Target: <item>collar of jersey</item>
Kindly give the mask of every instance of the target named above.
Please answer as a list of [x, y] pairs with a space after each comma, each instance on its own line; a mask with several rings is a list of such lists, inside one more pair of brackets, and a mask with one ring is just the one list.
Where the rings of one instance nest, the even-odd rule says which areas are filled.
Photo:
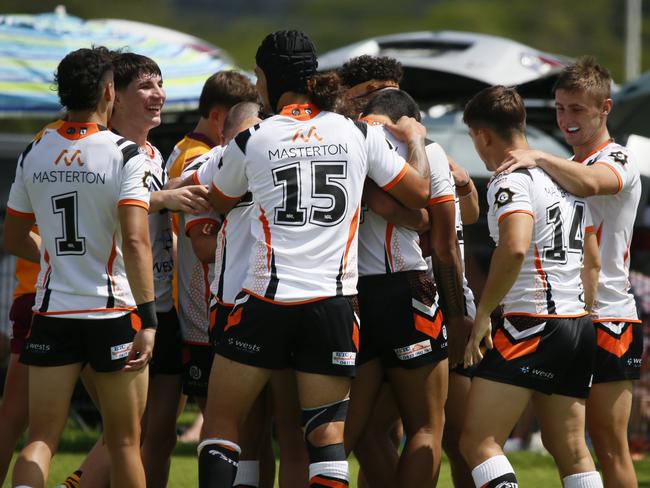
[[367, 116], [360, 118], [359, 121], [367, 123], [368, 125], [377, 126], [382, 126], [386, 124], [383, 121], [376, 118], [371, 115], [367, 115]]
[[107, 130], [107, 128], [95, 123], [81, 123], [64, 121], [56, 131], [64, 138], [72, 140], [76, 140], [84, 138], [101, 131]]
[[311, 104], [291, 104], [283, 107], [279, 115], [290, 117], [302, 121], [309, 120], [317, 116], [321, 112], [315, 105]]
[[187, 134], [187, 137], [195, 140], [201, 142], [206, 145], [211, 149], [218, 145], [212, 141], [208, 136], [202, 133], [198, 132], [191, 132]]
[[582, 159], [578, 161], [579, 160], [576, 160], [577, 162], [582, 163], [603, 149], [608, 145], [614, 141], [611, 137], [604, 142], [598, 146], [586, 156]]

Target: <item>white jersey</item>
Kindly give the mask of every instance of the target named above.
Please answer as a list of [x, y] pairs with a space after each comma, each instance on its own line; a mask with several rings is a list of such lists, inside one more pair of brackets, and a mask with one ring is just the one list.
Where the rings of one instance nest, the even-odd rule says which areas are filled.
[[[255, 243], [251, 233], [251, 222], [254, 205], [251, 194], [249, 191], [228, 213], [224, 218], [218, 233], [215, 257], [214, 276], [211, 286], [211, 291], [217, 302], [227, 306], [234, 306], [236, 296], [242, 290], [242, 286], [247, 275], [250, 252]], [[220, 147], [214, 149], [205, 155], [207, 161], [199, 166], [194, 173], [194, 183], [198, 185], [211, 185], [215, 175], [219, 170], [219, 165], [224, 148]]]
[[46, 129], [40, 139], [35, 139], [20, 156], [8, 203], [8, 213], [36, 218], [42, 242], [40, 267], [34, 311], [40, 314], [83, 319], [98, 319], [118, 317], [133, 309], [135, 304], [126, 276], [121, 248], [122, 239], [117, 206], [136, 205], [148, 209], [149, 195], [145, 174], [148, 166], [147, 157], [139, 152], [137, 145], [96, 124], [65, 122], [57, 129]]
[[499, 222], [510, 214], [519, 212], [530, 214], [534, 220], [532, 240], [516, 281], [503, 300], [504, 315], [524, 315], [542, 317], [575, 317], [585, 315], [584, 297], [580, 273], [583, 261], [583, 242], [586, 227], [592, 225], [585, 200], [564, 191], [542, 169], [534, 168], [495, 176], [488, 185], [488, 225], [491, 236], [498, 246], [499, 240]]
[[[180, 214], [177, 242], [178, 302], [179, 307], [178, 314], [183, 340], [187, 343], [204, 345], [209, 343], [208, 331], [210, 322], [209, 313], [211, 295], [210, 285], [214, 278], [214, 263], [206, 264], [200, 261], [194, 251], [189, 234], [190, 229], [198, 225], [202, 226], [205, 233], [216, 233], [221, 220], [217, 212], [211, 211], [197, 215]], [[183, 179], [190, 176], [207, 160], [206, 155], [216, 151], [223, 151], [223, 147], [216, 147], [211, 151], [189, 164], [182, 172]]]
[[357, 271], [357, 237], [362, 189], [365, 178], [369, 177], [385, 190], [398, 182], [408, 170], [405, 160], [389, 147], [380, 128], [358, 123], [332, 112], [321, 112], [312, 105], [293, 105], [284, 108], [281, 113], [238, 135], [228, 146], [223, 156], [222, 166], [213, 179], [213, 187], [225, 197], [238, 200], [250, 190], [255, 203], [251, 231], [254, 241], [244, 291], [263, 299], [285, 303], [296, 303], [339, 295], [352, 295], [356, 293]]
[[[359, 256], [358, 267], [360, 276], [374, 275], [416, 270], [427, 270], [427, 263], [423, 257], [418, 233], [413, 230], [387, 222], [384, 218], [369, 209], [364, 209], [359, 230]], [[454, 194], [447, 157], [441, 146], [434, 142], [428, 142], [426, 150], [431, 172], [430, 205], [454, 200]], [[389, 146], [404, 158], [408, 157], [406, 144], [398, 140], [386, 129], [380, 125], [388, 142]], [[370, 125], [379, 125], [371, 119], [366, 118]]]
[[601, 256], [601, 269], [598, 283], [597, 298], [594, 308], [595, 321], [602, 322], [620, 321], [639, 322], [634, 297], [630, 291], [629, 275], [630, 249], [635, 218], [641, 194], [641, 186], [639, 170], [634, 155], [625, 147], [609, 141], [582, 161], [584, 165], [603, 164], [613, 171], [619, 182], [619, 191], [614, 195], [593, 196], [586, 199], [594, 222]]
[[[169, 312], [173, 306], [172, 286], [173, 266], [173, 245], [170, 214], [166, 208], [149, 215], [149, 225], [150, 241], [152, 246], [153, 268], [154, 286], [157, 312]], [[162, 190], [168, 179], [166, 163], [157, 148], [147, 143], [147, 152], [149, 166], [146, 178], [150, 193]]]

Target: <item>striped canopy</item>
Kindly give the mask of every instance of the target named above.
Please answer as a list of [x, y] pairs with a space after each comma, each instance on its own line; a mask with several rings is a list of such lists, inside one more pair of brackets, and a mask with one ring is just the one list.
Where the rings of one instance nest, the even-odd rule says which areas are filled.
[[162, 72], [167, 98], [165, 110], [178, 111], [196, 108], [203, 84], [208, 76], [221, 70], [234, 68], [230, 60], [225, 53], [218, 48], [198, 38], [169, 29], [132, 21], [109, 19], [85, 20], [68, 15], [60, 7], [55, 13], [34, 15], [0, 15], [0, 117], [25, 116], [57, 116], [61, 110], [54, 84], [53, 74], [60, 60], [69, 52], [78, 48], [103, 45], [110, 49], [120, 49], [146, 55], [158, 63]]

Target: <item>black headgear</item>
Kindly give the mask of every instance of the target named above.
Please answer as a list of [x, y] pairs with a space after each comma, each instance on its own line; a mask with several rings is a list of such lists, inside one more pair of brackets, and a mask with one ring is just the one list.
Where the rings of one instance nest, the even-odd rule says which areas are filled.
[[281, 95], [285, 92], [292, 91], [299, 93], [306, 93], [306, 80], [316, 73], [318, 65], [314, 45], [307, 35], [299, 31], [292, 30], [288, 31], [279, 31], [269, 34], [262, 42], [256, 53], [256, 64], [265, 73], [270, 104], [273, 111], [278, 111], [277, 104]]

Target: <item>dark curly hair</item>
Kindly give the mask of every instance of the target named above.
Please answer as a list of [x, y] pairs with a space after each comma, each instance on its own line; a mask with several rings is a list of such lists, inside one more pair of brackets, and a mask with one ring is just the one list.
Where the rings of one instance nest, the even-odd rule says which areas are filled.
[[314, 75], [308, 79], [306, 83], [307, 87], [307, 94], [312, 102], [320, 109], [326, 111], [335, 111], [341, 95], [342, 88], [338, 74], [334, 72], [322, 73]]
[[112, 53], [113, 57], [115, 89], [119, 91], [125, 90], [131, 82], [142, 75], [148, 75], [152, 76], [157, 75], [162, 78], [162, 74], [160, 69], [156, 62], [149, 57], [134, 53], [128, 52], [116, 52]]
[[60, 62], [54, 75], [60, 102], [65, 109], [73, 111], [92, 110], [97, 108], [105, 84], [104, 75], [108, 72], [113, 71], [111, 52], [103, 46], [89, 48], [84, 48], [68, 53]]
[[351, 59], [342, 66], [338, 71], [341, 80], [344, 85], [350, 87], [372, 80], [384, 80], [393, 81], [399, 84], [403, 76], [402, 64], [395, 59], [390, 57], [376, 57], [368, 55], [363, 55]]

